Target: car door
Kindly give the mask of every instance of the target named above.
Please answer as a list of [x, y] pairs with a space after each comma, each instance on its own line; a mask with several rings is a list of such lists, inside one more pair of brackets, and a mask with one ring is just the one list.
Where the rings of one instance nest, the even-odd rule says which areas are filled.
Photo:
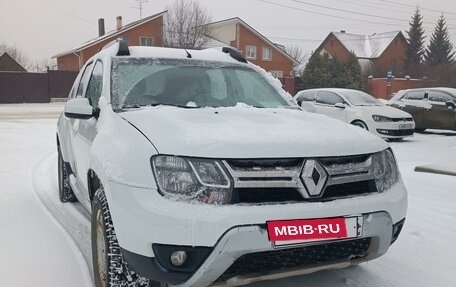
[[[102, 91], [103, 73], [103, 69], [101, 61], [97, 61], [94, 66], [89, 78], [86, 88], [82, 96], [89, 99], [94, 111], [94, 116], [88, 119], [80, 119], [75, 130], [74, 143], [75, 148], [74, 151], [76, 166], [76, 177], [79, 185], [83, 191], [88, 191], [88, 183], [87, 179], [88, 175], [88, 161], [90, 149], [93, 142], [93, 139], [96, 134], [97, 114], [99, 113], [98, 102]], [[86, 194], [79, 195], [78, 198], [84, 198], [88, 203], [89, 199], [87, 192]]]
[[454, 108], [454, 104], [448, 106], [447, 103], [455, 103], [454, 97], [442, 91], [432, 90], [428, 92], [428, 101], [431, 106], [430, 110], [425, 111], [424, 119], [428, 128], [441, 129], [455, 129], [456, 117], [456, 109]]
[[416, 125], [416, 129], [423, 129], [427, 128], [424, 123], [423, 120], [424, 113], [426, 109], [430, 109], [430, 105], [425, 97], [426, 91], [424, 90], [417, 90], [413, 91], [406, 92], [403, 97], [399, 99], [398, 103], [393, 106], [407, 112], [411, 114], [414, 120]]
[[333, 92], [325, 91], [318, 91], [316, 96], [315, 109], [316, 113], [321, 113], [333, 118], [341, 120], [345, 122], [347, 121], [347, 109], [334, 106], [338, 103], [344, 104], [346, 102], [340, 96]]

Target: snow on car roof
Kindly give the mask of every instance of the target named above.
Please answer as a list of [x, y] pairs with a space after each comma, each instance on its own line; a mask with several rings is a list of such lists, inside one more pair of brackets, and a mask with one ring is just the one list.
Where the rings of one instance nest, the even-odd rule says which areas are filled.
[[221, 48], [213, 48], [201, 50], [181, 49], [173, 48], [151, 47], [133, 46], [129, 48], [130, 52], [130, 56], [135, 57], [146, 57], [161, 58], [184, 59], [189, 59], [187, 52], [191, 55], [191, 59], [200, 60], [211, 61], [226, 62], [236, 64], [243, 64], [233, 58], [227, 53], [223, 53]]
[[396, 93], [400, 93], [412, 91], [441, 91], [446, 92], [451, 94], [456, 95], [456, 90], [455, 88], [443, 87], [427, 87], [429, 88], [425, 88], [407, 89], [401, 90]]

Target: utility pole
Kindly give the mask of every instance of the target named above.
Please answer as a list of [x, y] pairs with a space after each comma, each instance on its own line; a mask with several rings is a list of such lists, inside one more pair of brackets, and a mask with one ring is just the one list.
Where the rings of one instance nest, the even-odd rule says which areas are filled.
[[135, 3], [135, 5], [130, 8], [134, 8], [139, 10], [139, 15], [140, 17], [138, 18], [142, 19], [142, 10], [145, 3], [148, 3], [148, 0], [133, 0]]

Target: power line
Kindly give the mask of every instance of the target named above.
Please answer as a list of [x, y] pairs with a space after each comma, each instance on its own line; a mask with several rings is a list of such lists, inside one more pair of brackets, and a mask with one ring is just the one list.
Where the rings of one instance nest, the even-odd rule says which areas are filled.
[[[407, 20], [400, 18], [384, 16], [381, 16], [367, 13], [350, 11], [350, 10], [343, 9], [316, 4], [304, 1], [298, 0], [290, 0], [290, 1], [316, 7], [322, 8], [330, 10], [352, 14], [370, 17], [373, 17], [383, 19], [393, 20], [398, 21], [409, 22], [409, 20]], [[428, 24], [430, 24], [426, 22], [422, 22]], [[435, 23], [430, 23], [433, 24]]]
[[397, 28], [397, 24], [389, 23], [376, 22], [367, 20], [356, 19], [347, 17], [329, 14], [320, 12], [312, 11], [307, 10], [296, 7], [286, 5], [273, 2], [266, 0], [258, 0], [258, 1], [269, 4], [286, 8], [307, 13], [320, 15], [325, 16], [342, 19], [355, 21], [360, 22], [375, 24], [387, 25], [392, 26], [396, 26]]
[[452, 14], [456, 15], [456, 12], [446, 11], [430, 8], [423, 7], [415, 5], [400, 3], [395, 2], [386, 0], [379, 0], [380, 2], [384, 2], [395, 5], [400, 6], [416, 8], [419, 7], [419, 9], [436, 12], [441, 13]]
[[54, 8], [62, 12], [80, 20], [91, 25], [93, 24], [88, 20], [75, 14], [60, 7], [52, 3], [45, 0], [40, 0], [41, 2], [53, 7]]

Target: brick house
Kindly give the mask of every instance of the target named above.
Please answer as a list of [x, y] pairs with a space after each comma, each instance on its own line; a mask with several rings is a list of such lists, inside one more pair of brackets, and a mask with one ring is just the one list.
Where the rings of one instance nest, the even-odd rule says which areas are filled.
[[343, 31], [339, 32], [331, 32], [315, 51], [321, 54], [327, 53], [331, 57], [342, 59], [349, 58], [350, 52], [354, 52], [361, 66], [364, 75], [372, 75], [376, 77], [385, 77], [388, 71], [392, 71], [397, 76], [403, 76], [403, 71], [405, 55], [407, 43], [405, 38], [401, 31], [396, 31], [381, 33], [377, 33], [370, 35], [364, 35], [352, 34]]
[[294, 82], [293, 65], [298, 64], [296, 60], [285, 52], [283, 47], [272, 42], [238, 17], [228, 19], [207, 24], [211, 29], [212, 37], [217, 41], [236, 48], [251, 62], [262, 67], [276, 77], [280, 79], [284, 87], [290, 94], [294, 95], [295, 91]]
[[122, 26], [122, 17], [118, 16], [116, 19], [117, 22], [116, 29], [105, 34], [104, 19], [98, 19], [99, 37], [95, 38], [72, 49], [54, 56], [52, 57], [57, 59], [58, 70], [77, 71], [83, 66], [85, 62], [95, 54], [108, 43], [120, 37], [125, 38], [130, 46], [163, 46], [163, 16], [166, 12], [165, 11]]

